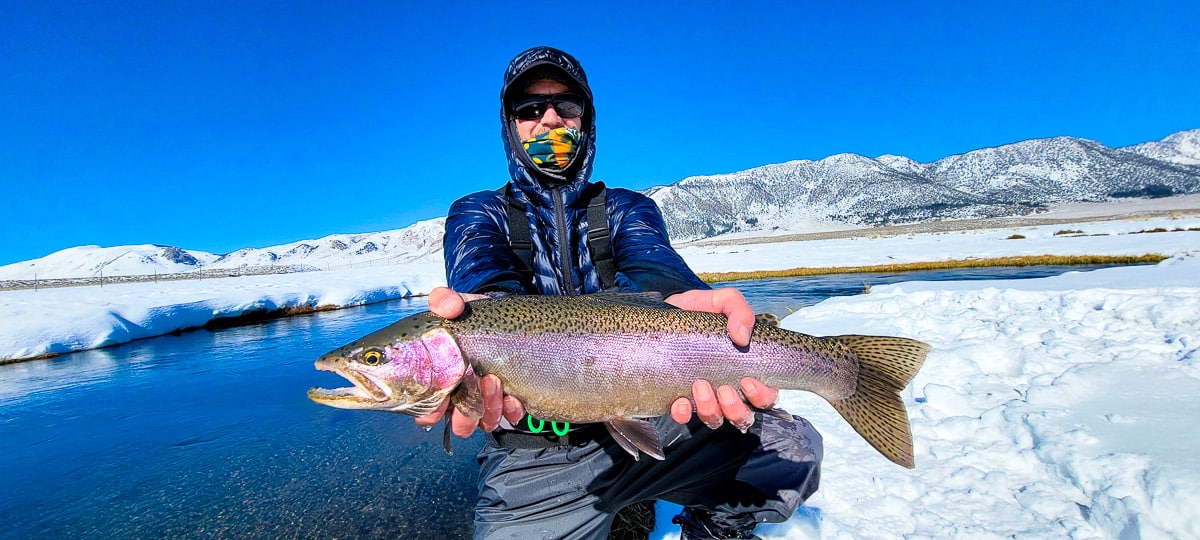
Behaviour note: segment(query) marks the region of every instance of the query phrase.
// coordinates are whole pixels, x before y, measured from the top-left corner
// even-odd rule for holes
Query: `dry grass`
[[[1194,227],[1186,228],[1186,229],[1178,227],[1169,230],[1165,228],[1159,227],[1153,229],[1149,229],[1131,232],[1130,234],[1164,233],[1165,232],[1195,232],[1200,231],[1200,228]]]
[[[860,266],[831,267],[823,268],[797,268],[782,270],[738,272],[699,273],[700,278],[708,283],[757,279],[810,276],[849,273],[892,273],[931,270],[990,267],[1052,265],[1153,264],[1169,258],[1159,254],[1147,254],[1138,256],[1116,256],[1094,255],[1067,256],[1049,255],[1001,257],[984,259],[976,258],[926,262]]]

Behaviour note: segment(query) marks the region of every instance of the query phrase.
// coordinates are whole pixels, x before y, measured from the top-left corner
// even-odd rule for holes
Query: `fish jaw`
[[[361,410],[375,410],[421,416],[431,413],[455,390],[467,369],[466,364],[452,335],[444,329],[436,328],[426,332],[419,337],[398,339],[382,346],[369,343],[356,342],[321,357],[315,364],[316,370],[336,373],[351,382],[354,386],[333,389],[311,388],[307,397],[317,403],[337,408]]]
[[[337,408],[352,409],[374,409],[389,399],[392,393],[389,387],[364,373],[350,367],[350,360],[342,356],[326,355],[315,361],[315,368],[319,371],[334,372],[354,384],[350,387],[328,389],[313,387],[308,392],[308,397],[315,402]]]

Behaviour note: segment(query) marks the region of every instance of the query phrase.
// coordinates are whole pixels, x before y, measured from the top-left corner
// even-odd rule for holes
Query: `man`
[[[571,426],[564,436],[541,429],[541,420],[526,418],[520,401],[504,394],[500,379],[490,374],[480,382],[485,405],[482,417],[468,417],[450,408],[452,430],[465,438],[477,428],[489,433],[480,455],[480,499],[476,506],[475,533],[478,538],[605,538],[617,510],[634,503],[664,499],[686,507],[674,521],[682,525],[684,538],[750,538],[757,522],[786,520],[818,486],[821,438],[803,418],[789,423],[767,416],[759,423],[752,408],[772,408],[779,391],[748,377],[734,387],[713,388],[703,379],[693,384],[693,401],[681,397],[656,424],[667,458],[634,460],[599,426]],[[551,47],[536,47],[519,54],[508,66],[501,92],[502,133],[511,181],[505,190],[471,194],[453,203],[446,222],[445,253],[449,288],[438,288],[429,297],[430,308],[441,317],[458,317],[466,302],[483,294],[588,294],[602,291],[602,278],[586,232],[592,227],[609,226],[615,285],[622,291],[657,291],[674,306],[726,315],[731,340],[740,347],[749,344],[754,314],[736,289],[712,289],[700,280],[670,245],[661,215],[651,199],[627,189],[607,189],[605,211],[608,224],[588,224],[588,205],[597,190],[590,180],[595,149],[595,111],[586,75],[574,57]],[[527,227],[533,264],[522,261],[511,236]],[[437,411],[416,421],[429,427],[444,417],[448,402]],[[510,221],[509,202],[519,208],[519,221]]]

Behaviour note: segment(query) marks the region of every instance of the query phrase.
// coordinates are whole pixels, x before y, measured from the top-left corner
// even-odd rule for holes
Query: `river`
[[[309,386],[344,386],[342,378],[313,370],[312,363],[320,354],[426,307],[424,298],[300,316],[241,327],[197,331],[0,367],[0,538],[149,538],[184,537],[285,538],[469,538],[475,479],[474,455],[482,438],[454,439],[455,456],[441,450],[441,428],[426,433],[403,416],[338,410],[313,404],[304,395]],[[910,280],[962,280],[1026,278],[1053,275],[1082,267],[1039,267],[934,271],[897,274],[859,274],[737,282],[756,311],[783,314],[832,296],[861,293],[865,287]]]

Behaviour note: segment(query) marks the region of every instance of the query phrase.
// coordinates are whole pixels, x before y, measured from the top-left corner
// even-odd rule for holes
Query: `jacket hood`
[[[504,75],[504,82],[500,93],[502,136],[511,178],[518,189],[534,204],[552,206],[551,189],[562,188],[565,204],[571,205],[585,189],[592,172],[595,149],[595,111],[592,95],[585,72],[576,59],[567,53],[551,47],[539,46],[520,53],[511,61]],[[523,149],[507,104],[532,81],[530,75],[546,75],[559,80],[586,99],[586,111],[583,117],[581,149],[568,168],[559,173],[545,171],[536,166]]]

